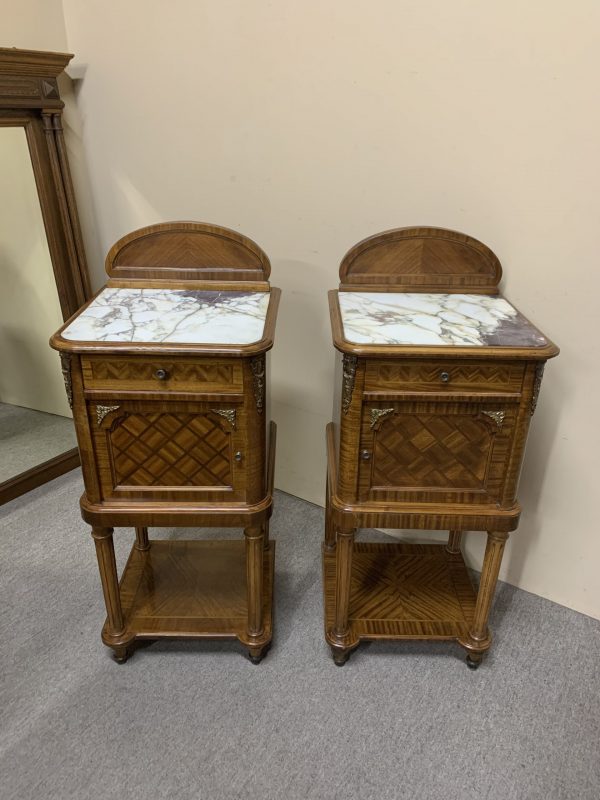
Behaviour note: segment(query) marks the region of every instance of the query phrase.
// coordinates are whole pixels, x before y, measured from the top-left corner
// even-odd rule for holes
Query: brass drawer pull
[[[450,376],[448,372],[444,371],[440,373],[440,380],[445,383],[448,383],[450,380]]]
[[[160,368],[155,371],[154,376],[157,379],[163,381],[168,379],[168,372],[164,369]]]

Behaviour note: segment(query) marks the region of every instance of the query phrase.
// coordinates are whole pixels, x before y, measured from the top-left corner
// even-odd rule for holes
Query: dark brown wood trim
[[[49,51],[41,51],[16,48],[8,48],[0,47],[0,74],[10,74],[21,75],[26,74],[41,75],[49,77],[57,77],[73,58],[73,54]]]
[[[55,478],[80,466],[79,452],[76,447],[71,450],[67,451],[0,484],[0,505],[5,503]]]
[[[26,50],[14,48],[0,48],[0,127],[22,127],[26,135],[63,319],[69,319],[91,295],[87,266],[62,128],[62,103],[56,79],[72,58],[71,54]],[[0,503],[5,502],[79,465],[79,456],[75,448],[0,485]]]

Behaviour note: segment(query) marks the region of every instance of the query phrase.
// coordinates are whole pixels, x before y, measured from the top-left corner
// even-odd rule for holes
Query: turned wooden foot
[[[469,653],[466,657],[466,663],[469,669],[474,670],[478,669],[481,663],[483,657],[483,653]]]
[[[252,664],[257,665],[261,662],[266,655],[270,647],[270,643],[260,647],[252,647],[248,648],[248,657]]]
[[[130,649],[124,646],[122,647],[113,647],[113,657],[115,661],[119,664],[125,663],[128,659],[130,655]]]
[[[344,650],[337,648],[331,647],[332,654],[333,660],[336,666],[340,667],[346,664],[350,656],[352,649],[348,649]]]

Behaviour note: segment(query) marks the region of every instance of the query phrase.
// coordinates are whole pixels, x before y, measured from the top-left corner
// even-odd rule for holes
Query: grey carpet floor
[[[72,419],[10,404],[0,403],[0,483],[5,481],[58,455],[77,446],[74,428]]]
[[[508,585],[500,585],[492,621],[496,639],[492,653],[477,672],[467,670],[461,649],[451,643],[383,643],[360,647],[344,668],[335,668],[323,639],[320,564],[323,509],[278,492],[272,531],[277,540],[275,644],[259,667],[244,659],[235,643],[159,643],[138,651],[123,667],[116,664],[98,638],[104,615],[92,541],[77,512],[81,483],[78,470],[0,508],[1,615],[0,796],[3,800],[129,798],[312,800],[395,799],[456,800],[597,800],[600,796],[599,719],[600,623]],[[133,532],[119,529],[115,537],[121,566],[132,542]],[[191,536],[182,530],[161,532],[162,538]]]

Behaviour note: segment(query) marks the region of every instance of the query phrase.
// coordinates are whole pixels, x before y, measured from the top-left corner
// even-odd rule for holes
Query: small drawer
[[[366,362],[365,391],[420,392],[508,392],[513,393],[521,391],[525,369],[525,365],[518,362],[505,362],[501,363],[456,361],[449,359],[445,361],[395,361],[387,360]]]
[[[146,391],[199,393],[214,392],[242,392],[243,380],[241,363],[232,358],[228,360],[175,358],[171,357],[161,358],[110,357],[82,357],[82,370],[85,389],[110,389],[116,391]]]

